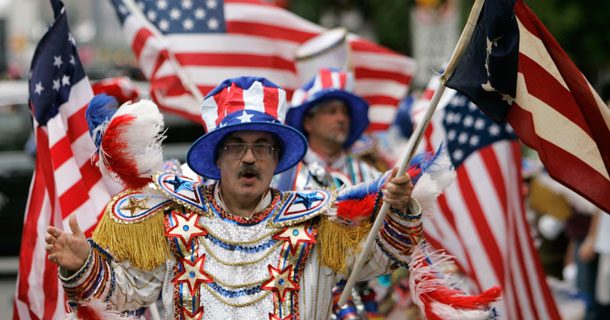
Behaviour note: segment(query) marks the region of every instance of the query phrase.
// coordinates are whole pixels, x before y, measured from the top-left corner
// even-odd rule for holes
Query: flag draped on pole
[[[25,215],[13,315],[13,319],[63,319],[65,314],[64,293],[57,276],[57,266],[46,259],[45,244],[46,227],[51,225],[63,229],[68,227],[68,216],[74,214],[83,230],[90,234],[106,204],[113,194],[120,191],[120,186],[104,178],[90,160],[94,148],[85,119],[86,106],[94,95],[79,59],[74,38],[70,33],[64,6],[59,0],[51,0],[56,19],[38,45],[32,60],[29,84],[29,99],[36,141],[36,165],[32,181]]]
[[[195,95],[204,95],[225,79],[245,75],[265,77],[285,89],[289,100],[293,91],[302,85],[298,79],[294,62],[294,51],[305,41],[317,35],[325,29],[274,5],[256,0],[208,0],[204,1],[176,0],[144,1],[140,0],[111,0],[116,9],[122,28],[144,74],[151,84],[151,95],[162,109],[181,115],[200,123],[199,98]],[[416,66],[412,59],[350,34],[347,39],[352,49],[351,62],[356,78],[355,92],[370,103],[369,117],[371,122],[370,130],[386,130],[394,118],[398,102],[405,96]]]
[[[428,151],[435,151],[440,145],[444,145],[456,170],[456,179],[435,202],[432,218],[424,221],[425,239],[436,248],[446,250],[455,257],[455,261],[480,292],[498,284],[503,289],[502,300],[494,304],[502,319],[560,319],[530,235],[525,216],[522,196],[521,161],[520,145],[510,125],[495,123],[464,96],[455,90],[447,89],[442,97],[426,131],[421,146]],[[414,116],[416,122],[428,107],[433,92],[440,81],[436,78],[429,83],[423,98],[414,105]]]
[[[477,23],[475,32],[464,55],[445,84],[463,93],[496,121],[508,120],[521,140],[530,147],[536,150],[550,175],[555,179],[588,199],[606,212],[610,212],[610,125],[610,111],[567,55],[540,21],[521,0],[514,1],[487,0]]]

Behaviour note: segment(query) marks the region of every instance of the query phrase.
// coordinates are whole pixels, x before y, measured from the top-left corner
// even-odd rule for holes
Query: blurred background
[[[0,244],[0,310],[9,311],[0,313],[0,319],[11,319],[11,313],[24,213],[34,165],[33,153],[35,146],[32,137],[32,123],[28,106],[27,78],[33,50],[53,19],[49,0],[0,0],[0,223],[4,235]],[[400,53],[413,57],[418,63],[418,69],[411,86],[412,91],[422,91],[434,70],[438,70],[451,54],[474,0],[279,0],[275,3],[311,21],[326,27],[344,26],[353,32]],[[600,91],[610,82],[610,2],[603,0],[537,0],[524,2],[535,12],[567,53],[601,95],[608,95]],[[119,23],[109,1],[91,0],[63,0],[68,11],[69,23],[73,34],[76,39],[81,61],[91,82],[115,76],[126,76],[135,81],[141,94],[147,95],[147,84],[121,31]],[[168,138],[164,143],[166,155],[182,161],[187,147],[203,133],[201,125],[167,114]]]

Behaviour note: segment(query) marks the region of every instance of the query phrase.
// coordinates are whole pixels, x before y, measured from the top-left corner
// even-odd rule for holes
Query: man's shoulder
[[[193,211],[203,214],[208,214],[209,210],[206,201],[210,194],[210,187],[186,176],[181,175],[175,172],[167,171],[156,173],[153,177],[153,182],[159,191],[172,201]]]
[[[278,208],[270,219],[268,223],[270,227],[283,227],[295,225],[306,221],[327,213],[335,199],[336,195],[329,190],[323,189],[314,189],[316,190],[294,191],[286,191],[282,192],[282,200]]]
[[[106,214],[115,222],[121,224],[132,224],[142,222],[147,220],[163,211],[174,203],[168,197],[154,190],[146,189],[148,190],[126,190],[114,196],[106,208]]]

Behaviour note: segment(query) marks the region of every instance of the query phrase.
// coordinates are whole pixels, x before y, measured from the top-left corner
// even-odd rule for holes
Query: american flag
[[[552,296],[546,283],[544,274],[526,222],[522,196],[521,161],[520,145],[509,124],[496,124],[463,95],[447,88],[424,136],[422,147],[429,151],[436,150],[443,143],[456,170],[456,179],[438,198],[433,209],[433,217],[424,221],[424,232],[427,241],[437,248],[446,250],[455,257],[456,264],[474,284],[476,290],[480,292],[498,284],[503,290],[502,301],[493,304],[502,319],[560,319]],[[414,115],[416,122],[428,107],[432,95],[439,82],[437,77],[430,82],[422,99],[414,107]]]
[[[68,216],[75,214],[82,229],[91,232],[106,204],[114,193],[120,191],[120,186],[104,179],[90,160],[94,146],[89,134],[85,117],[86,106],[93,97],[93,93],[78,56],[74,37],[70,34],[64,7],[60,0],[51,0],[56,19],[37,46],[32,62],[29,82],[30,102],[36,140],[36,164],[25,215],[13,315],[13,319],[63,319],[65,314],[64,292],[58,281],[56,265],[47,260],[45,245],[46,228],[51,225],[68,230]]]
[[[537,151],[550,176],[588,199],[606,212],[610,212],[610,111],[575,65],[536,16],[521,0],[511,1],[489,0],[485,4],[466,54],[460,61],[454,73],[447,81],[447,85],[462,92],[497,121],[508,120],[522,141]]]
[[[325,29],[272,4],[255,0],[135,0],[111,0],[116,9],[122,28],[144,74],[151,84],[151,95],[162,109],[178,114],[197,122],[201,121],[199,108],[200,100],[192,94],[191,88],[203,96],[225,79],[244,75],[265,77],[286,90],[290,100],[294,90],[303,85],[298,79],[294,62],[294,54],[299,45],[321,32]],[[369,115],[371,121],[370,130],[386,130],[393,120],[399,100],[405,95],[416,67],[415,60],[350,34],[348,40],[352,49],[351,61],[356,79],[355,93],[361,96],[371,104]]]

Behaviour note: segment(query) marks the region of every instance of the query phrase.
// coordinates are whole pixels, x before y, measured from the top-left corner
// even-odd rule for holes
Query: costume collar
[[[272,201],[272,196],[270,190],[272,189],[268,189],[263,196],[254,210],[250,216],[244,219],[250,219],[256,215],[257,213],[262,211],[270,205]],[[214,186],[213,193],[215,202],[228,214],[232,215],[224,203],[221,195],[220,188],[220,182],[217,182]]]
[[[347,154],[345,151],[341,151],[338,155],[332,158],[328,158],[320,154],[313,150],[314,149],[309,148],[303,160],[306,164],[317,163],[327,168],[335,170],[342,170],[347,164]]]

